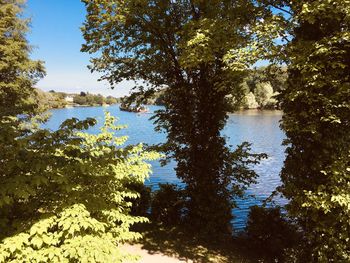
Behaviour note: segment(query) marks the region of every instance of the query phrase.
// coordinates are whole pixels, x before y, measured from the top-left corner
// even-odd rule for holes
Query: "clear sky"
[[[80,28],[85,18],[85,8],[83,3],[79,0],[27,0],[27,6],[26,15],[32,18],[31,31],[28,35],[29,43],[35,47],[31,56],[35,59],[39,59],[45,61],[47,76],[36,85],[46,91],[51,90],[78,93],[81,91],[87,91],[93,93],[100,93],[106,95],[112,95],[117,97],[126,95],[134,84],[131,82],[122,82],[116,89],[111,90],[107,82],[97,82],[98,74],[92,74],[87,68],[89,61],[89,54],[80,52],[81,46],[84,42]]]

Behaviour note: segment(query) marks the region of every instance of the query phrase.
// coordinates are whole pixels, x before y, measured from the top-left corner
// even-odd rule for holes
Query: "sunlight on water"
[[[259,204],[269,196],[280,183],[279,175],[284,159],[284,148],[281,144],[285,137],[279,126],[279,122],[283,113],[276,111],[245,111],[230,115],[223,133],[227,138],[227,144],[235,146],[245,141],[252,142],[253,151],[257,153],[266,153],[270,157],[254,168],[260,176],[256,185],[252,185],[247,192],[247,198],[243,200],[237,200],[238,206],[233,212],[235,216],[233,223],[235,229],[239,230],[244,227],[249,207],[253,205]],[[127,124],[128,128],[124,130],[120,131],[120,135],[129,135],[128,144],[135,144],[141,142],[149,144],[155,144],[164,142],[167,134],[155,132],[153,123],[149,119],[153,114],[138,114],[120,111],[118,105],[106,108],[100,107],[83,107],[52,110],[52,116],[49,121],[45,125],[46,128],[57,129],[65,119],[74,117],[82,120],[88,117],[93,117],[100,121],[99,125],[89,131],[96,134],[100,125],[103,120],[104,110],[110,111],[113,115],[118,117],[120,124]],[[175,174],[175,161],[162,168],[158,162],[153,162],[153,173],[147,183],[154,188],[157,188],[158,183],[180,183]],[[283,199],[277,199],[275,203],[282,204],[285,202]],[[151,112],[160,108],[156,106],[150,106]]]

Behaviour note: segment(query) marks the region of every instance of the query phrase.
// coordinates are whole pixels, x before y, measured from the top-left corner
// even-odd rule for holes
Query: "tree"
[[[113,105],[111,104],[115,104],[119,101],[117,99],[112,96],[107,96],[106,99],[106,104]]]
[[[192,230],[200,234],[215,236],[230,233],[231,229],[232,210],[235,197],[243,195],[243,190],[256,179],[256,174],[248,168],[249,164],[256,163],[261,156],[249,154],[250,146],[245,143],[232,152],[226,145],[226,139],[219,134],[225,124],[230,106],[226,96],[233,93],[237,100],[243,97],[240,84],[250,63],[256,59],[256,54],[247,48],[253,38],[250,29],[253,24],[259,24],[271,14],[265,14],[261,8],[254,5],[253,1],[159,1],[144,0],[130,1],[84,0],[87,10],[87,15],[83,30],[86,43],[81,50],[93,54],[91,70],[103,73],[101,79],[108,80],[112,87],[124,79],[136,80],[140,94],[159,89],[168,88],[165,100],[165,109],[158,111],[155,120],[158,130],[165,130],[167,134],[167,142],[162,149],[177,161],[176,175],[185,182],[188,195],[188,213],[187,218]]]
[[[297,219],[305,235],[304,254],[299,255],[299,262],[350,262],[350,211],[349,207],[350,199],[350,150],[350,52],[350,2],[342,0],[325,1],[317,0],[315,1],[293,1],[289,6],[294,18],[294,25],[293,40],[287,47],[287,55],[289,59],[289,75],[287,87],[280,96],[284,113],[282,126],[287,136],[286,145],[288,145],[286,161],[281,174],[282,180],[281,191],[290,201],[287,207],[289,214]]]
[[[273,97],[274,96],[274,92],[272,87],[270,83],[257,83],[254,92],[255,98],[260,108],[269,108],[267,107],[273,108],[274,106],[277,102]]]
[[[245,100],[243,104],[243,108],[246,109],[255,109],[259,107],[259,105],[256,100],[255,95],[251,92],[250,92],[245,96]]]
[[[99,95],[94,95],[94,103],[97,104],[102,105],[104,102],[104,97],[102,95],[98,94]]]
[[[31,96],[33,99],[38,101],[39,108],[43,110],[43,111],[48,109],[57,108],[62,108],[66,106],[67,102],[63,99],[60,98],[57,94],[58,93],[46,92],[45,92],[39,89],[35,89],[35,91]]]
[[[18,0],[2,0],[0,3],[0,117],[3,121],[5,116],[16,116],[19,114],[27,114],[35,112],[37,105],[31,96],[35,92],[33,87],[37,80],[44,76],[44,70],[42,61],[34,61],[30,59],[29,55],[31,48],[28,44],[25,35],[28,29],[28,20],[20,19],[21,12],[24,1]]]
[[[22,20],[22,1],[0,0],[0,118],[0,245],[0,262],[121,262],[125,257],[117,245],[141,236],[129,230],[132,224],[146,221],[145,218],[130,215],[131,200],[137,198],[138,193],[128,187],[134,183],[142,184],[150,172],[150,165],[145,161],[154,159],[159,155],[154,152],[146,152],[141,144],[122,147],[127,137],[115,137],[114,133],[123,127],[115,125],[115,119],[108,114],[99,134],[93,135],[83,132],[97,122],[93,118],[82,121],[75,119],[65,121],[57,131],[41,129],[37,120],[40,109],[37,104],[36,92],[33,86],[38,77],[43,76],[43,69],[40,62],[31,61],[29,57],[30,48],[24,36],[28,21]]]
[[[265,78],[264,80],[270,83],[273,88],[274,92],[280,92],[284,90],[286,88],[288,75],[288,70],[286,66],[277,66],[273,64],[270,64],[264,71]]]
[[[0,236],[4,238],[0,244],[0,262],[16,261],[21,262],[122,262],[126,256],[119,250],[118,245],[128,240],[133,240],[140,237],[139,233],[130,231],[130,226],[136,223],[147,221],[146,218],[130,215],[131,201],[139,196],[137,192],[128,187],[133,184],[143,184],[150,172],[150,165],[144,161],[157,159],[159,154],[143,151],[143,145],[121,147],[127,137],[115,137],[114,133],[123,127],[114,125],[115,119],[107,113],[105,123],[101,129],[101,133],[94,135],[82,132],[96,123],[94,119],[80,121],[73,119],[65,121],[57,131],[39,130],[23,138],[17,138],[20,144],[26,148],[20,148],[21,153],[15,155],[13,150],[6,156],[14,156],[3,163],[1,180],[2,190],[0,195],[1,221],[6,223],[7,228],[1,228]]]
[[[254,92],[256,87],[258,83],[270,83],[270,84],[275,92],[280,92],[280,91],[285,89],[288,75],[287,68],[286,66],[280,66],[273,63],[265,67],[260,67],[251,69],[245,81],[246,81],[248,85],[251,92]]]
[[[80,105],[85,105],[87,104],[87,100],[86,96],[76,95],[73,97],[73,102]]]

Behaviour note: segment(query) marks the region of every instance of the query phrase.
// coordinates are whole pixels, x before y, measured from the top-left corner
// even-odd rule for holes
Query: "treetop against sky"
[[[80,28],[85,20],[86,11],[83,3],[79,0],[62,0],[58,1],[50,0],[46,1],[38,0],[27,0],[26,16],[30,17],[32,21],[31,26],[31,31],[28,35],[29,42],[34,47],[32,55],[33,59],[39,59],[45,61],[45,65],[47,73],[46,77],[38,83],[38,87],[47,91],[51,90],[68,92],[69,93],[78,93],[81,91],[87,91],[93,93],[101,93],[104,95],[112,95],[117,97],[127,95],[130,89],[134,86],[133,82],[125,81],[119,84],[116,89],[111,90],[107,82],[98,82],[99,75],[95,73],[91,74],[87,67],[90,58],[88,54],[80,52],[81,46],[84,42]]]

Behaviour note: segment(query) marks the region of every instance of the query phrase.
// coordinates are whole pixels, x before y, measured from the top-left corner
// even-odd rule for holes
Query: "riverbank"
[[[263,109],[242,109],[244,110],[239,110],[228,114],[231,115],[244,115],[251,116],[264,115],[279,116],[283,115],[283,111],[279,110]]]
[[[102,104],[104,105],[98,104],[92,104],[90,105],[86,104],[82,105],[78,104],[69,104],[71,105],[67,105],[64,107],[62,108],[68,108],[83,107],[107,107],[112,106],[117,104]]]

